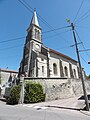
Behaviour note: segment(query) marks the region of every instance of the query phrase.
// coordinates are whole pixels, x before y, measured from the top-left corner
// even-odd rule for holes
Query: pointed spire
[[[38,21],[37,14],[36,13],[36,9],[34,9],[34,13],[31,21],[31,24],[33,24],[39,27],[40,27]]]

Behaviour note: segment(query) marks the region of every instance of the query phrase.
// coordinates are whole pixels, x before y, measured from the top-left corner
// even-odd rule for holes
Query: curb
[[[55,106],[47,105],[44,107],[51,107],[56,108],[67,109],[80,111],[82,109],[73,108],[65,107]]]
[[[6,102],[6,99],[4,98],[0,98],[0,101]]]
[[[90,111],[86,111],[80,110],[81,113],[85,115],[90,116]]]

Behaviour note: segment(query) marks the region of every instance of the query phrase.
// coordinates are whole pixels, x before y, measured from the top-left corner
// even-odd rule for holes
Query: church
[[[39,24],[37,16],[36,11],[34,11],[30,25],[27,30],[27,34],[25,43],[23,51],[23,56],[22,60],[20,64],[19,73],[19,75],[24,74],[29,77],[40,78],[40,77],[47,78],[74,78],[79,79],[80,77],[79,69],[78,64],[79,63],[75,60],[66,55],[63,54],[48,47],[47,47],[43,44],[42,37],[42,29]]]

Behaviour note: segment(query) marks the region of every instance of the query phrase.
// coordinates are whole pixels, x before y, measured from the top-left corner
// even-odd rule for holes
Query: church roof
[[[33,16],[31,22],[31,24],[33,24],[39,27],[40,27],[39,24],[36,12],[36,10],[34,10]]]
[[[64,58],[68,58],[66,59],[71,60],[77,63],[77,61],[68,56],[61,53],[50,48],[49,49],[50,52],[58,55],[63,57]]]

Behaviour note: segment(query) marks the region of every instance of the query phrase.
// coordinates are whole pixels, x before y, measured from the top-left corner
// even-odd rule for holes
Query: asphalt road
[[[0,120],[90,120],[90,116],[85,115],[80,112],[81,111],[70,110],[55,108],[49,108],[41,107],[40,109],[40,106],[23,105],[15,105],[13,106],[7,105],[3,102],[0,101]]]

